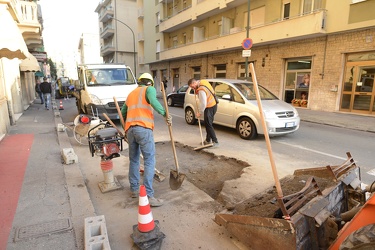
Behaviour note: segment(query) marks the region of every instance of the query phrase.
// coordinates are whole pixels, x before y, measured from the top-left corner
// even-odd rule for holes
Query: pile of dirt
[[[279,206],[277,200],[278,194],[275,186],[263,193],[257,195],[241,203],[236,205],[233,211],[233,214],[246,215],[264,217],[271,218],[280,216]],[[295,193],[301,191],[302,188],[305,187],[306,182],[311,175],[301,175],[299,176],[288,176],[280,180],[280,183],[283,194],[284,197]],[[318,186],[321,191],[336,184],[330,179],[315,177],[314,178]]]

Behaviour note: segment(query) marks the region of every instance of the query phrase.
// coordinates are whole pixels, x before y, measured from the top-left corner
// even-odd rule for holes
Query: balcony
[[[13,0],[0,0],[0,4],[1,3],[7,4],[9,8],[9,12],[10,12],[14,19],[18,21],[18,26],[21,32],[26,44],[29,49],[33,49],[39,47],[42,43],[41,31],[42,27],[39,21],[41,13],[38,12],[38,5],[33,2]]]
[[[283,42],[302,39],[322,36],[326,34],[325,24],[326,22],[326,10],[321,10],[310,14],[299,16],[285,20],[279,20],[271,23],[256,27],[252,27],[250,30],[250,37],[252,38],[254,46],[258,46]],[[160,60],[166,60],[176,58],[181,58],[196,55],[211,53],[221,51],[226,51],[236,49],[242,49],[241,44],[246,35],[246,29],[233,28],[230,34],[222,36],[218,35],[214,37],[206,38],[205,40],[193,43],[188,43],[185,45],[178,46],[175,48],[168,48],[160,52]],[[303,23],[303,29],[296,29],[290,27],[299,27]]]
[[[101,49],[101,54],[103,57],[115,52],[115,47],[111,44],[108,44],[104,45]]]
[[[108,21],[112,17],[114,17],[114,13],[113,9],[109,7],[107,8],[102,8],[100,12],[99,21],[104,23]]]
[[[160,32],[171,32],[187,26],[200,21],[206,18],[219,13],[226,11],[226,7],[230,7],[230,8],[241,5],[247,3],[248,0],[220,0],[216,1],[217,5],[212,3],[212,1],[199,1],[195,4],[193,0],[193,5],[179,11],[175,14],[171,16],[164,18],[160,24]]]
[[[109,37],[113,36],[115,32],[114,27],[113,29],[112,25],[108,25],[102,29],[100,35],[102,39],[107,39]]]

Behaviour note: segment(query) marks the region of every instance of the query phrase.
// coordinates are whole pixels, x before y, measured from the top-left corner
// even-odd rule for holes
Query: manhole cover
[[[38,237],[55,233],[63,232],[69,230],[73,229],[72,228],[71,220],[68,218],[66,219],[61,219],[43,223],[39,224],[25,226],[18,229],[16,235],[15,241]]]

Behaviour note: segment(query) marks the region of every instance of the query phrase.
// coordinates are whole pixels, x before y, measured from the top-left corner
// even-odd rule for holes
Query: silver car
[[[264,134],[257,102],[253,83],[244,80],[230,79],[205,79],[212,85],[219,100],[218,109],[213,123],[236,129],[240,137],[248,140],[256,138],[258,134]],[[280,100],[268,90],[259,85],[259,89],[264,115],[268,130],[268,134],[271,136],[287,134],[295,132],[299,128],[300,120],[298,112],[292,105]],[[193,125],[197,122],[195,115],[197,109],[196,96],[193,89],[189,88],[186,93],[184,102],[185,120],[188,124]]]

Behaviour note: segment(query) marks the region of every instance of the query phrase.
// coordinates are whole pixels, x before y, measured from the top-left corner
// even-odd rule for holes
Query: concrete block
[[[107,231],[105,219],[104,215],[99,215],[101,216],[89,217],[85,218],[84,231],[85,237],[84,242],[85,240],[85,250],[94,250],[98,249],[105,250],[111,250],[110,246]]]
[[[58,132],[65,132],[66,130],[66,126],[62,125],[64,124],[59,123],[57,127]]]
[[[74,152],[73,148],[64,148],[62,151],[62,156],[64,160],[65,165],[66,164],[69,164],[78,163],[78,157]]]
[[[60,117],[60,112],[58,111],[54,111],[54,116],[56,117]]]
[[[57,110],[58,109],[56,105],[51,106],[53,107],[53,110]]]

